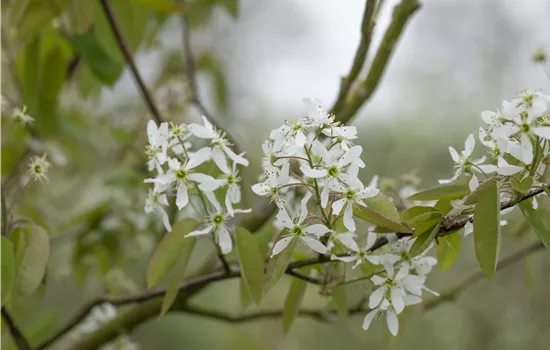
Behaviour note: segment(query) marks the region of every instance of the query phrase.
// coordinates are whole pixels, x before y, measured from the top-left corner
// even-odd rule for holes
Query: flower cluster
[[[411,257],[408,252],[415,239],[397,239],[395,234],[387,234],[386,239],[393,241],[389,250],[382,253],[374,252],[378,235],[370,230],[358,230],[354,217],[354,210],[367,206],[368,199],[379,195],[376,176],[366,187],[359,178],[359,170],[366,165],[361,159],[362,147],[354,144],[357,134],[356,127],[341,125],[316,102],[306,100],[309,110],[308,115],[284,124],[271,132],[270,139],[263,144],[264,157],[262,165],[264,172],[263,181],[251,187],[256,194],[270,198],[278,207],[275,225],[286,232],[272,247],[272,257],[287,249],[292,241],[299,241],[318,254],[330,254],[332,260],[352,263],[354,269],[363,263],[383,266],[385,270],[371,279],[378,288],[371,294],[369,305],[372,310],[365,319],[363,328],[367,329],[374,317],[385,312],[391,333],[396,334],[398,329],[397,316],[403,310],[404,306],[420,302],[420,296],[425,287],[426,275],[436,263],[435,258],[423,256]]]
[[[153,185],[145,204],[145,212],[155,214],[161,218],[166,230],[171,231],[170,220],[166,210],[169,205],[169,197],[175,194],[175,204],[180,211],[189,205],[203,222],[204,228],[193,232],[189,236],[212,234],[223,253],[229,253],[232,249],[229,221],[236,214],[245,213],[251,211],[234,208],[241,200],[240,180],[238,166],[248,166],[248,162],[244,157],[233,152],[224,132],[218,130],[203,116],[203,125],[193,123],[179,125],[163,123],[159,126],[152,120],[146,125],[149,143],[146,150],[149,170],[157,173],[156,177],[144,180]],[[220,204],[218,198],[223,198],[224,205]],[[203,147],[196,147],[202,143]]]
[[[470,191],[474,191],[480,183],[479,173],[488,178],[488,174],[495,173],[504,179],[511,177],[521,180],[531,176],[535,183],[540,179],[549,160],[550,146],[550,96],[538,92],[522,91],[518,96],[510,101],[504,101],[501,110],[495,112],[487,110],[480,115],[486,127],[480,127],[478,137],[482,145],[486,147],[486,151],[496,164],[483,164],[489,159],[485,156],[477,160],[471,160],[475,145],[475,137],[470,134],[465,143],[465,150],[459,154],[454,148],[449,147],[450,154],[455,164],[456,171],[450,180],[440,180],[440,183],[451,183],[457,181],[463,174],[470,177],[469,182]],[[502,196],[507,194],[503,191]],[[468,209],[463,207],[457,209]]]

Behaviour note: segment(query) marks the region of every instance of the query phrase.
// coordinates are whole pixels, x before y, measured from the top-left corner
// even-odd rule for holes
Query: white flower
[[[361,189],[350,187],[343,193],[342,198],[336,201],[332,204],[332,208],[335,215],[339,215],[339,214],[345,205],[344,216],[344,224],[346,228],[352,232],[355,232],[356,228],[355,223],[353,219],[353,208],[358,205],[365,206],[364,199],[370,198],[376,196],[379,192],[379,190],[375,188],[361,188]]]
[[[46,174],[51,165],[47,159],[46,159],[48,155],[44,154],[40,157],[36,157],[38,156],[31,157],[31,161],[28,168],[27,172],[31,179],[40,181],[41,183],[50,182]]]
[[[167,141],[169,136],[168,123],[164,122],[157,128],[155,121],[149,120],[147,127],[147,132],[149,144],[146,149],[146,154],[149,158],[148,167],[150,171],[156,168],[160,175],[163,172],[161,166],[166,162],[167,158],[167,151],[168,145]]]
[[[365,261],[369,261],[371,263],[376,265],[380,263],[380,255],[375,255],[368,252],[375,243],[377,239],[377,235],[373,232],[368,231],[366,244],[360,249],[355,242],[351,243],[349,240],[350,236],[350,233],[346,234],[339,234],[337,237],[343,236],[344,240],[342,243],[353,252],[351,256],[343,256],[331,255],[331,260],[337,260],[347,262],[355,262],[354,266],[351,268],[354,269]]]
[[[300,214],[293,220],[290,218],[285,209],[280,210],[276,217],[278,224],[287,229],[289,233],[288,235],[282,238],[274,245],[271,257],[278,254],[287,247],[290,242],[294,239],[298,239],[315,251],[321,254],[325,254],[329,249],[318,239],[330,231],[331,230],[322,224],[304,225],[304,222],[308,214],[307,203],[312,194],[308,192],[302,201]]]
[[[241,200],[241,192],[240,187],[238,183],[240,180],[239,173],[237,169],[237,163],[234,163],[231,169],[227,167],[221,170],[224,172],[224,177],[220,179],[221,181],[221,187],[227,186],[227,189],[225,199],[225,203],[227,212],[233,217],[234,212],[233,208],[233,204],[239,203]]]
[[[493,165],[486,165],[482,164],[486,159],[484,156],[477,160],[471,160],[471,156],[473,152],[475,145],[475,138],[471,133],[465,142],[465,149],[459,154],[453,147],[449,147],[449,152],[452,158],[455,163],[455,172],[452,178],[447,180],[439,180],[439,184],[446,184],[451,183],[457,180],[461,174],[466,173],[470,173],[474,170],[477,171],[481,171],[485,173],[490,173],[495,171],[496,167]]]
[[[205,192],[210,202],[214,207],[215,210],[208,215],[204,221],[202,229],[198,229],[188,234],[186,237],[189,237],[213,234],[216,243],[220,248],[223,254],[229,254],[232,250],[232,245],[231,232],[228,224],[233,215],[223,211],[219,203],[211,192]],[[233,214],[240,213],[248,213],[252,211],[249,209],[244,210],[240,209],[233,209]]]
[[[12,119],[19,124],[24,127],[27,126],[31,126],[35,121],[35,119],[26,113],[27,107],[25,106],[24,105],[22,109],[16,107],[12,114]]]
[[[322,161],[319,165],[312,168],[307,164],[302,165],[301,170],[308,177],[316,179],[321,179],[320,184],[323,188],[321,195],[321,204],[323,208],[327,206],[331,189],[333,191],[342,190],[342,183],[355,188],[361,188],[364,186],[357,177],[358,167],[364,167],[364,163],[359,159],[362,152],[362,146],[355,146],[346,151],[341,157],[337,156],[340,151],[338,146],[334,146],[329,152],[320,142],[316,141],[313,144],[313,148],[316,153],[321,156]]]
[[[190,132],[198,138],[209,139],[211,140],[212,151],[212,155],[215,162],[219,167],[218,160],[220,159],[218,150],[224,153],[234,162],[247,167],[249,163],[242,155],[235,154],[229,147],[231,145],[225,136],[224,131],[217,131],[211,123],[203,116],[203,125],[193,123],[188,126]]]
[[[368,330],[372,322],[379,314],[386,313],[386,322],[389,330],[392,335],[396,336],[398,332],[398,319],[396,314],[389,301],[387,300],[383,300],[378,307],[372,310],[368,313],[364,319],[362,327],[364,330]],[[412,295],[405,295],[403,298],[403,302],[405,306],[421,303],[422,299],[416,296]]]
[[[431,245],[420,254],[414,257],[410,257],[409,252],[416,239],[414,238],[404,239],[394,242],[391,246],[392,253],[397,257],[401,257],[402,261],[400,262],[400,266],[405,267],[412,273],[421,276],[427,275],[437,263],[437,259],[426,255],[433,245]],[[396,263],[390,260],[389,263]]]
[[[200,173],[194,173],[193,169],[206,161],[210,160],[210,148],[204,147],[189,157],[183,166],[175,157],[168,160],[169,169],[166,174],[162,174],[154,179],[146,179],[145,182],[154,183],[158,183],[165,187],[173,186],[176,190],[176,204],[180,210],[188,204],[189,199],[187,186],[193,181],[199,184],[199,189],[206,191],[212,191],[218,188],[222,185],[221,181],[210,176]]]
[[[146,200],[144,209],[147,214],[153,213],[160,217],[167,231],[171,233],[171,227],[170,223],[169,218],[164,208],[168,206],[169,204],[167,200],[166,194],[159,192],[155,191],[154,189],[150,189],[149,194]]]
[[[274,167],[273,171],[267,174],[266,173],[267,177],[264,182],[253,185],[252,189],[257,195],[270,197],[270,200],[275,202],[280,209],[284,203],[281,194],[282,186],[289,184],[289,178],[290,165],[287,161],[280,169]]]

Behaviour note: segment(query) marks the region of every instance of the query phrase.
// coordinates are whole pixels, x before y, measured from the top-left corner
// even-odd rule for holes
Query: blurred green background
[[[150,117],[96,0],[2,0],[2,94],[10,107],[27,105],[29,114],[36,119],[36,129],[30,133],[2,116],[2,179],[23,174],[29,156],[47,152],[53,165],[48,184],[32,184],[13,207],[16,217],[27,217],[46,228],[51,238],[52,250],[45,284],[33,295],[17,301],[13,315],[34,345],[62,326],[87,300],[106,291],[120,296],[144,290],[147,261],[161,233],[159,223],[144,214],[143,206],[147,190],[144,152],[146,122]],[[448,145],[460,149],[469,132],[477,135],[481,111],[497,109],[503,99],[510,99],[522,88],[550,90],[549,67],[531,62],[536,48],[549,47],[550,2],[542,0],[519,1],[424,0],[399,42],[377,92],[351,122],[358,127],[366,169],[360,174],[364,183],[377,174],[399,187],[404,185],[404,174],[414,174],[422,179],[419,189],[434,186],[439,178],[449,178],[453,171]],[[347,73],[357,45],[364,0],[193,0],[182,5],[189,20],[191,40],[197,63],[199,94],[219,124],[231,133],[252,162],[243,176],[246,187],[254,183],[260,173],[261,143],[282,121],[305,114],[304,97],[318,97],[327,108],[334,102],[341,76]],[[425,313],[415,307],[400,317],[400,334],[393,339],[381,323],[366,331],[361,330],[362,314],[330,324],[323,324],[300,318],[286,336],[279,319],[242,324],[230,324],[175,312],[137,327],[130,336],[144,349],[403,349],[547,349],[550,343],[549,254],[544,250],[500,272],[491,280],[480,281],[453,300]],[[199,120],[198,110],[189,103],[189,82],[186,76],[179,2],[168,0],[110,0],[111,5],[139,68],[165,119],[179,123]],[[465,240],[459,261],[449,270],[432,272],[426,285],[437,291],[447,291],[477,269],[471,236]],[[238,314],[243,311],[238,281],[226,281],[213,285],[191,300],[197,304]],[[537,239],[518,212],[511,213],[505,230],[501,257]],[[386,0],[376,25],[371,54],[375,51],[397,1]],[[261,303],[266,309],[281,307],[288,288],[287,276]],[[328,302],[314,286],[309,286],[304,306],[321,308]],[[203,241],[193,253],[192,266],[197,266],[212,249]],[[247,190],[244,207],[257,207],[260,200]],[[16,186],[3,189],[9,201],[18,197]],[[2,348],[13,348],[3,326]],[[367,283],[353,287],[357,295],[370,288]],[[550,201],[545,197],[538,202],[547,209]]]

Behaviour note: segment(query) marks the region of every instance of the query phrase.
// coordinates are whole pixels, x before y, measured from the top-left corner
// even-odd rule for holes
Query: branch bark
[[[379,48],[370,67],[366,78],[358,84],[357,88],[352,91],[350,96],[346,97],[345,102],[334,106],[340,108],[330,111],[336,114],[336,120],[347,123],[364,103],[369,100],[379,83],[394,50],[395,46],[411,16],[419,9],[420,5],[417,0],[402,0],[400,4],[395,7],[392,17],[392,21],[386,31]]]
[[[100,0],[101,5],[104,12],[115,37],[118,45],[129,67],[133,77],[151,114],[152,114],[155,120],[160,124],[163,120],[159,111],[150,92],[142,78],[133,59],[131,51],[124,38],[121,30],[110,6],[108,0]]]

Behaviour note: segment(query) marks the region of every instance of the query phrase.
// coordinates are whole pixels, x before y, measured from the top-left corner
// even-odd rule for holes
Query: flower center
[[[530,125],[527,123],[522,123],[520,127],[521,128],[521,132],[526,133],[530,131]]]
[[[333,177],[333,178],[338,176],[339,174],[339,169],[335,166],[333,166],[328,169],[328,173],[329,177]]]
[[[355,191],[351,189],[348,189],[345,195],[345,197],[348,201],[352,201],[357,198]]]
[[[180,181],[181,181],[185,180],[187,176],[190,173],[186,170],[184,169],[180,169],[175,172],[175,174],[176,178]]]
[[[218,214],[214,216],[212,220],[215,225],[221,225],[219,224],[223,223],[223,215],[219,214]]]
[[[301,227],[299,226],[295,226],[292,230],[292,234],[293,236],[297,236],[298,237],[303,235],[303,232]]]

